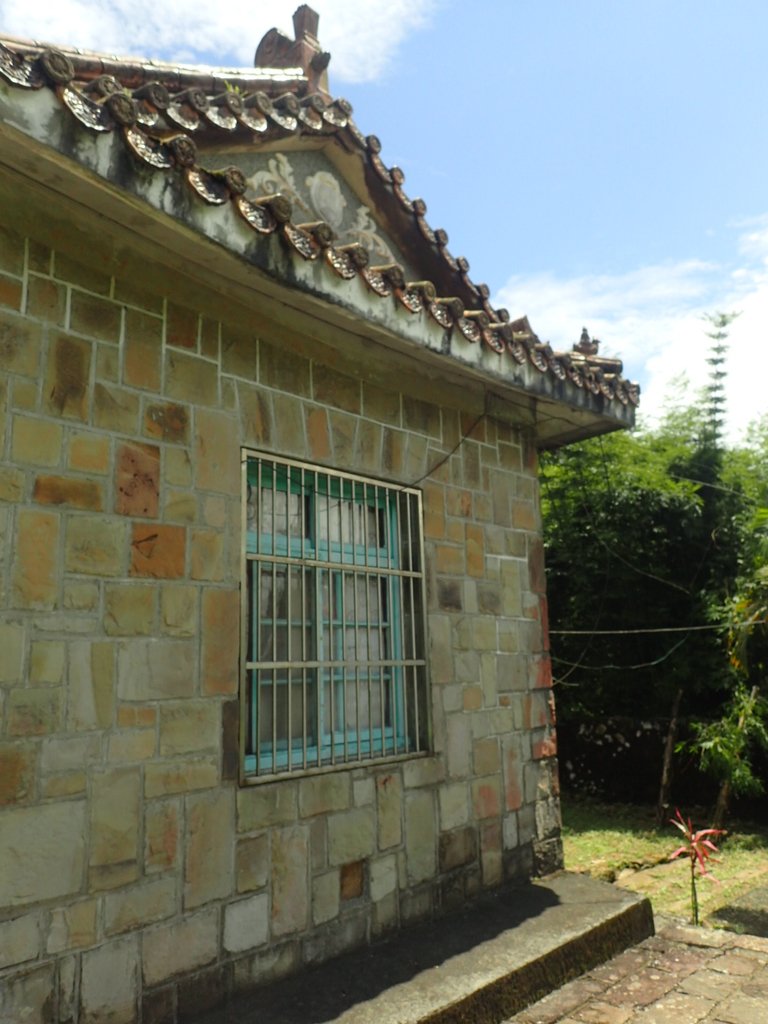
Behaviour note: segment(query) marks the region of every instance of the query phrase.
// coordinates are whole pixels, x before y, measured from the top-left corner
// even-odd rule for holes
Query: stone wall
[[[196,305],[175,303],[176,279],[106,273],[35,241],[0,231],[0,1021],[171,1022],[246,988],[470,898],[480,889],[557,865],[560,855],[550,674],[545,649],[545,598],[534,451],[510,428],[485,418],[462,440],[474,417],[368,380],[355,363],[320,364],[265,325],[252,332],[210,315],[214,299],[198,287]],[[433,751],[428,757],[250,786],[238,782],[238,704],[241,444],[405,483],[423,479]]]

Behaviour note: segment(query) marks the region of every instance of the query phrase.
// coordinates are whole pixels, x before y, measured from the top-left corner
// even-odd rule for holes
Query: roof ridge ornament
[[[301,67],[307,79],[307,92],[320,92],[330,103],[331,97],[328,86],[327,68],[330,60],[330,54],[322,50],[317,37],[319,14],[303,3],[293,14],[294,39],[290,39],[287,35],[276,28],[270,29],[263,37],[256,50],[254,61],[255,67],[284,68]]]

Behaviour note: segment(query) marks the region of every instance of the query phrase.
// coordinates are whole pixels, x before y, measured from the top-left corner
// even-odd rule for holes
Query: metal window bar
[[[248,629],[244,631],[245,694],[248,700],[246,773],[264,776],[423,751],[422,719],[426,712],[424,634],[418,620],[424,616],[422,562],[414,557],[421,540],[419,492],[247,452],[246,487],[251,487],[244,519],[249,531],[246,546]],[[268,609],[262,605],[263,572],[269,580]]]

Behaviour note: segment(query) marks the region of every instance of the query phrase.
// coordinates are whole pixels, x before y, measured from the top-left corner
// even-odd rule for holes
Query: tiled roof
[[[316,39],[317,15],[304,5],[294,16],[296,39],[292,41],[274,29],[263,38],[255,58],[269,58],[272,66],[241,69],[186,67],[161,62],[122,59],[79,50],[66,50],[8,37],[0,38],[0,78],[22,90],[51,89],[74,120],[93,133],[115,133],[139,163],[159,174],[180,174],[198,201],[215,206],[230,204],[256,235],[278,234],[286,245],[306,261],[324,261],[330,273],[346,279],[360,277],[373,293],[383,298],[394,296],[409,313],[425,312],[446,330],[457,329],[468,341],[484,345],[520,364],[528,362],[538,371],[624,405],[638,405],[639,387],[623,378],[621,361],[596,357],[596,344],[577,343],[571,353],[556,352],[536,336],[525,317],[512,321],[506,310],[491,307],[488,287],[470,280],[468,260],[450,255],[447,232],[428,226],[425,201],[406,196],[402,170],[387,167],[380,157],[381,145],[375,135],[364,136],[353,121],[350,103],[328,95],[325,72],[329,56],[321,51]],[[295,138],[335,138],[367,164],[399,223],[417,235],[429,256],[430,280],[408,281],[399,263],[371,266],[369,254],[361,244],[334,245],[334,231],[324,222],[296,223],[290,201],[282,195],[249,196],[244,171],[235,165],[222,169],[206,168],[201,145],[219,144],[226,139],[255,146]]]

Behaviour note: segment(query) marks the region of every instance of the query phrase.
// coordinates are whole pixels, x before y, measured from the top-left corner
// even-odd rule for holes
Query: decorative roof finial
[[[573,350],[587,356],[597,354],[599,346],[599,340],[591,338],[586,327],[583,326],[579,341],[573,345]]]
[[[293,21],[295,38],[291,39],[278,29],[272,28],[263,37],[257,48],[254,60],[256,68],[278,68],[301,67],[308,81],[306,90],[309,94],[320,92],[330,101],[326,69],[330,60],[330,54],[321,50],[317,37],[319,14],[304,3],[294,12]]]

